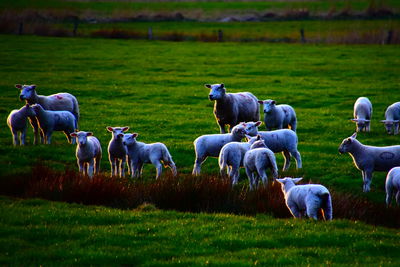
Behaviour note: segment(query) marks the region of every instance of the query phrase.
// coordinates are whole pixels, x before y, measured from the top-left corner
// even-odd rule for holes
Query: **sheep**
[[[112,137],[109,143],[108,147],[108,151],[109,159],[111,167],[111,176],[115,176],[124,177],[125,175],[125,169],[126,157],[127,153],[125,145],[123,143],[124,132],[128,131],[130,127],[114,127],[106,126],[106,130],[112,133]]]
[[[36,118],[43,136],[44,136],[44,144],[50,144],[53,131],[63,131],[67,138],[69,143],[75,144],[75,139],[69,135],[77,129],[77,123],[75,117],[71,112],[67,111],[58,111],[46,110],[39,104],[33,104],[32,108],[36,114]]]
[[[380,147],[364,145],[356,139],[358,133],[354,133],[352,136],[344,139],[339,147],[339,153],[349,153],[352,158],[355,165],[357,169],[361,170],[363,179],[363,192],[369,192],[373,173],[375,171],[388,171],[392,168],[396,166],[400,166],[400,145]]]
[[[400,102],[396,102],[391,105],[386,109],[385,114],[385,119],[380,122],[384,123],[387,133],[397,135],[399,132],[400,112]]]
[[[318,184],[295,185],[304,178],[294,178],[286,177],[282,179],[276,179],[281,185],[282,192],[283,192],[286,204],[292,215],[296,218],[300,218],[306,215],[310,218],[317,220],[318,218],[318,211],[322,209],[322,215],[325,220],[332,220],[333,216],[332,204],[331,197],[330,193],[328,189],[322,185]]]
[[[264,106],[263,112],[264,110],[264,120],[266,128],[269,131],[275,128],[278,129],[289,128],[294,131],[296,131],[297,125],[297,121],[296,114],[294,110],[291,106],[285,104],[277,105],[275,100],[270,100],[257,101]]]
[[[98,139],[94,137],[92,132],[77,131],[79,132],[74,132],[70,134],[71,137],[76,138],[77,147],[76,150],[76,155],[79,172],[84,175],[88,175],[90,178],[93,177],[93,174],[99,174],[100,168],[100,163],[102,155],[102,151],[100,143]]]
[[[246,136],[248,138],[248,142],[231,142],[224,145],[221,150],[219,154],[219,161],[218,159],[220,170],[221,177],[225,177],[225,171],[227,171],[229,179],[232,179],[232,185],[236,185],[238,181],[239,177],[239,171],[240,167],[243,167],[243,160],[245,153],[249,150],[251,145],[256,141],[261,139],[260,135],[256,137]]]
[[[261,176],[262,183],[266,186],[268,182],[266,171],[267,167],[271,170],[273,178],[276,179],[278,176],[278,170],[274,153],[269,149],[265,146],[264,140],[258,140],[253,143],[250,148],[246,153],[243,160],[243,164],[245,168],[249,181],[250,190],[255,189],[258,185],[259,179]]]
[[[350,120],[356,123],[356,131],[359,132],[363,131],[368,132],[370,132],[370,125],[372,114],[372,105],[370,101],[367,97],[359,97],[355,103],[354,106],[354,119]]]
[[[218,157],[221,149],[224,145],[230,142],[235,142],[233,141],[240,142],[245,136],[245,130],[243,126],[239,124],[233,127],[232,132],[227,134],[219,134],[203,135],[194,140],[194,144],[196,157],[194,167],[192,173],[194,175],[199,175],[201,171],[201,166],[205,160],[209,157]]]
[[[130,171],[132,178],[142,176],[143,166],[144,163],[150,163],[155,166],[157,171],[156,176],[156,180],[160,177],[162,173],[162,165],[171,169],[173,176],[177,176],[177,172],[175,164],[166,146],[162,143],[158,143],[146,144],[142,142],[137,142],[136,137],[138,136],[137,132],[132,134],[125,134],[123,138],[123,144],[127,147],[128,168]]]
[[[47,96],[38,95],[36,91],[36,85],[26,85],[16,84],[15,87],[21,91],[19,97],[21,101],[24,101],[28,104],[40,104],[45,110],[62,111],[70,111],[74,116],[76,120],[77,126],[79,121],[79,108],[77,100],[74,96],[68,93],[59,93]],[[29,118],[30,123],[33,128],[34,132],[34,144],[39,144],[38,136],[40,132],[41,142],[42,144],[44,141],[44,136],[40,130],[39,132],[38,123],[34,117]]]
[[[388,173],[386,179],[385,187],[386,193],[386,203],[388,207],[390,205],[392,200],[392,196],[395,195],[396,201],[397,204],[400,205],[400,167],[393,167]]]
[[[223,84],[205,84],[205,87],[210,89],[209,98],[210,101],[215,101],[214,108],[214,115],[219,126],[221,135],[225,133],[225,125],[229,125],[229,132],[231,132],[233,127],[242,121],[255,121],[259,120],[259,106],[257,102],[258,100],[253,94],[249,92],[233,93],[226,93],[226,89]]]
[[[291,156],[295,157],[297,170],[298,169],[302,168],[301,156],[297,148],[298,142],[298,138],[296,132],[288,129],[283,129],[271,131],[258,131],[258,127],[263,123],[260,121],[256,122],[249,122],[243,123],[246,130],[246,134],[251,136],[255,136],[259,134],[264,141],[266,145],[271,151],[275,153],[282,152],[285,161],[284,164],[283,171],[287,171],[289,169]]]
[[[7,124],[10,129],[11,132],[13,137],[13,145],[15,146],[20,144],[21,146],[26,144],[26,134],[27,118],[29,117],[33,117],[37,114],[33,111],[32,107],[31,109],[28,103],[18,110],[16,109],[11,111],[8,117],[7,118]],[[20,138],[18,138],[18,132],[20,132]]]

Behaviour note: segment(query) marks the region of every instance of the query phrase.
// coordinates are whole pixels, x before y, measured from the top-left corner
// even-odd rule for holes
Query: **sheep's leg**
[[[168,166],[171,170],[173,176],[176,176],[177,175],[177,171],[176,166],[174,162],[170,162],[169,164],[168,162]]]
[[[12,132],[13,138],[13,144],[14,146],[19,145],[19,143],[18,132],[13,130]]]
[[[125,170],[126,158],[122,158],[120,161],[120,177],[125,177]]]
[[[370,186],[372,179],[372,170],[364,170],[363,173],[363,178],[364,186],[363,191],[365,192],[369,192],[370,190]]]
[[[300,154],[297,150],[293,150],[295,151],[291,151],[290,154],[295,158],[296,162],[296,167],[297,169],[301,169],[302,167],[301,155]]]
[[[306,213],[309,218],[314,218],[312,219],[318,220],[318,209],[314,207],[307,207],[306,209]]]
[[[239,179],[239,168],[234,168],[231,173],[232,185],[233,186],[237,184]]]
[[[156,179],[159,179],[161,177],[162,171],[162,164],[158,161],[153,162],[152,163],[156,168]]]
[[[77,158],[77,163],[79,170],[79,172],[83,174],[84,172],[84,162],[78,159]]]
[[[225,124],[219,121],[218,120],[219,129],[220,127],[220,132],[221,134],[225,134],[226,133],[225,128]]]
[[[292,123],[290,125],[291,130],[295,131],[296,133],[297,125],[297,120],[296,120],[292,121]]]
[[[262,167],[258,167],[257,170],[258,175],[261,179],[261,181],[264,187],[266,187],[268,183],[268,178],[266,174],[266,170],[263,168]],[[257,184],[258,186],[258,182],[257,180]]]
[[[196,158],[194,166],[192,173],[192,175],[196,175],[194,176],[200,175],[201,170],[201,166],[206,159],[208,157],[204,156],[200,156],[196,155]]]
[[[115,174],[116,167],[115,162],[115,158],[114,158],[110,156],[109,155],[109,160],[111,167],[111,176],[114,176]]]
[[[225,169],[225,167],[220,168],[220,176],[223,178],[225,178],[227,173],[228,173],[229,168],[228,165]],[[229,177],[229,174],[228,175]]]
[[[94,169],[94,160],[92,157],[88,163],[87,175],[91,178],[93,177]]]
[[[389,206],[391,202],[393,194],[393,190],[392,186],[386,186],[386,205]],[[397,198],[397,195],[396,196]]]
[[[100,167],[101,155],[100,155],[96,157],[95,160],[95,167],[94,174],[99,174],[100,172]]]
[[[21,133],[20,139],[21,143],[21,145],[25,145],[26,143],[26,128],[22,130]]]
[[[33,142],[35,145],[38,144],[39,140],[38,141],[39,137],[39,132],[38,125],[36,117],[28,117],[29,121],[29,122],[31,125],[33,129],[34,135],[34,142]],[[42,142],[43,144],[43,141]]]
[[[288,207],[292,215],[296,218],[301,218],[301,213],[296,204],[287,204]]]
[[[282,150],[282,154],[284,158],[284,164],[283,171],[287,171],[289,169],[290,165],[291,156],[288,150],[284,150],[283,152]]]
[[[47,131],[45,135],[45,143],[47,144],[51,144],[51,141],[52,131]]]
[[[394,130],[394,135],[397,135],[399,132],[399,123],[395,123],[393,126]]]
[[[253,172],[250,171],[250,170],[246,168],[246,173],[248,177],[249,181],[249,185],[251,191],[252,190],[254,189],[254,181]]]
[[[131,167],[132,163],[131,165],[132,162],[131,159],[128,155],[126,156],[127,160],[127,169],[128,173],[131,177],[132,178],[133,169]]]
[[[396,201],[397,205],[400,205],[400,190],[398,190],[396,194]]]

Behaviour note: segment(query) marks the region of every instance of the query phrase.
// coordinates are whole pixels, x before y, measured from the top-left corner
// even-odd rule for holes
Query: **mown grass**
[[[148,205],[136,210],[124,211],[96,206],[85,206],[45,201],[36,199],[22,200],[0,197],[0,264],[5,265],[120,265],[160,266],[171,265],[178,266],[199,265],[238,266],[263,265],[373,265],[396,266],[400,264],[398,255],[399,231],[366,225],[362,223],[337,220],[328,223],[316,222],[310,220],[276,219],[263,215],[253,217],[235,216],[227,214],[203,214],[183,213],[172,211],[159,211]]]

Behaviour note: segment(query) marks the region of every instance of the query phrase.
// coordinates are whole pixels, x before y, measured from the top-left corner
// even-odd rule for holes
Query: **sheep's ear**
[[[354,122],[358,122],[358,119],[349,119]]]
[[[257,136],[257,140],[261,140],[262,139],[261,135],[258,134]]]
[[[248,142],[252,137],[249,135],[245,134],[245,138],[247,139]]]
[[[276,101],[275,100],[271,100],[271,104],[276,104]]]
[[[302,177],[300,178],[293,178],[293,180],[292,178],[293,182],[297,184],[299,182],[304,178]]]
[[[36,89],[36,85],[33,84],[29,86],[33,89]]]
[[[93,136],[93,133],[91,132],[87,132],[86,135],[89,136]]]
[[[284,184],[284,179],[277,179],[279,178],[275,179],[275,181],[280,182],[278,183]]]
[[[15,87],[18,89],[22,89],[22,85],[20,84],[15,84]]]
[[[28,102],[26,105],[25,103],[25,107],[29,107],[29,106]]]
[[[260,104],[263,104],[265,102],[261,100],[258,100],[259,105]]]
[[[129,130],[129,127],[127,126],[125,127],[124,128],[123,126],[122,131],[125,132]]]
[[[357,132],[356,132],[350,137],[356,139],[357,135]]]
[[[262,121],[257,121],[255,124],[256,127],[260,126],[262,123]]]
[[[365,119],[364,121],[366,122],[370,122],[370,120]]]
[[[386,120],[381,120],[380,122],[382,123],[386,123],[388,121]]]
[[[77,133],[75,132],[71,133],[70,134],[71,137],[76,137],[77,135]]]
[[[134,133],[133,132],[132,137],[136,138],[138,135],[138,133]]]
[[[399,123],[399,120],[393,120],[393,123]]]
[[[224,88],[224,84],[222,82],[220,85],[220,88]]]
[[[109,126],[106,127],[107,131],[112,132],[113,132],[113,128]]]
[[[203,85],[207,88],[211,89],[211,85],[209,84],[208,84]]]

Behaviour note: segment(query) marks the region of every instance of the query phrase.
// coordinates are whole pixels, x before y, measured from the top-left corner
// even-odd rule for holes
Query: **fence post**
[[[217,40],[218,42],[222,42],[223,40],[223,32],[220,28],[218,31],[218,35]]]
[[[148,30],[148,40],[153,40],[153,34],[152,27],[149,27]]]
[[[305,43],[306,41],[305,37],[304,30],[302,27],[300,30],[301,39],[301,43]]]
[[[75,37],[77,35],[77,31],[79,24],[79,19],[76,17],[75,16],[73,23],[73,36]]]
[[[23,22],[21,22],[19,23],[18,34],[21,35],[23,34]]]
[[[392,42],[393,32],[394,31],[390,30],[387,32],[387,36],[385,42],[384,40],[384,44],[390,44]]]

